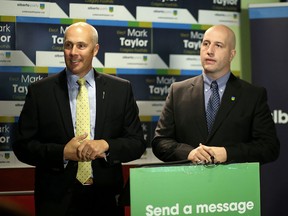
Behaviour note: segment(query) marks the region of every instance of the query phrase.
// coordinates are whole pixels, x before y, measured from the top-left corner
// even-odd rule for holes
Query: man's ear
[[[236,50],[234,48],[233,50],[231,50],[230,57],[230,61],[231,63],[236,54]]]

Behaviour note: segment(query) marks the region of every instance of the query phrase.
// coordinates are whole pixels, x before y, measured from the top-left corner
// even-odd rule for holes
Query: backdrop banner
[[[205,215],[222,216],[247,215],[260,216],[260,190],[259,167],[259,163],[242,163],[242,164],[216,165],[175,165],[150,167],[132,168],[130,170],[131,211],[132,216],[144,215],[148,216],[165,215]]]
[[[65,31],[70,24],[79,21],[84,21],[94,26],[98,30],[100,48],[97,56],[93,59],[92,66],[100,73],[104,73],[121,77],[130,81],[139,110],[139,115],[148,145],[146,151],[140,159],[128,163],[130,164],[149,163],[159,162],[152,152],[150,142],[154,135],[156,124],[165,102],[171,83],[202,74],[202,69],[200,58],[200,46],[204,33],[212,24],[226,24],[235,32],[237,39],[240,34],[240,0],[234,1],[188,0],[144,0],[140,1],[118,0],[101,1],[97,0],[71,0],[37,1],[25,0],[19,1],[1,0],[0,13],[0,162],[0,168],[22,167],[26,165],[18,161],[12,150],[12,144],[14,133],[6,118],[13,119],[13,127],[17,125],[19,116],[30,84],[59,72],[65,68],[63,45]],[[237,44],[237,54],[232,63],[232,72],[238,77],[241,72],[241,47]]]
[[[268,102],[270,106],[272,115],[276,126],[281,146],[280,151],[280,156],[277,161],[261,166],[261,196],[262,216],[282,216],[287,215],[287,208],[286,197],[288,193],[288,177],[287,179],[288,161],[287,155],[288,151],[288,139],[287,135],[288,127],[288,96],[287,85],[288,75],[287,67],[288,57],[287,53],[288,43],[288,3],[273,3],[268,4],[258,4],[250,5],[249,10],[251,33],[251,52],[252,74],[252,82],[257,85],[266,87],[268,94]]]

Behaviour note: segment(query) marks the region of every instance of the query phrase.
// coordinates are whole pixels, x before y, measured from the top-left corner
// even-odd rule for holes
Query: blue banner
[[[262,216],[281,215],[287,215],[285,199],[288,192],[287,174],[288,166],[288,160],[287,156],[288,150],[288,139],[287,135],[288,127],[288,105],[287,100],[288,96],[287,85],[288,76],[287,69],[288,56],[286,51],[288,47],[288,3],[279,3],[275,4],[252,5],[249,9],[251,32],[251,42],[252,82],[257,85],[264,86],[268,92],[268,100],[281,144],[280,156],[277,161],[263,166],[261,170],[261,187],[262,209]]]

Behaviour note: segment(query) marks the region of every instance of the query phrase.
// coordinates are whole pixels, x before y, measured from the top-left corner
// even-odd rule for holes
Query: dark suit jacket
[[[172,84],[164,107],[155,131],[155,136],[152,142],[153,153],[161,160],[166,161],[186,160],[190,151],[199,146],[200,143],[210,146],[225,146],[227,153],[227,162],[256,162],[265,163],[277,159],[279,152],[279,142],[276,135],[275,126],[267,102],[267,94],[264,88],[254,86],[244,81],[237,78],[231,74],[226,86],[222,99],[221,104],[214,123],[211,135],[209,136],[206,122],[205,111],[203,75]]]
[[[64,145],[75,136],[74,133],[69,101],[66,73],[63,71],[58,74],[46,78],[29,86],[24,106],[20,116],[18,134],[16,140],[13,144],[13,149],[18,159],[23,162],[31,165],[36,166],[35,175],[35,191],[36,209],[39,212],[46,212],[46,215],[64,215],[71,196],[71,190],[75,181],[77,169],[77,162],[73,161],[69,161],[67,166],[64,170],[63,157]],[[119,194],[123,184],[122,171],[121,162],[127,162],[140,158],[144,152],[146,147],[140,121],[138,115],[138,108],[134,99],[130,82],[110,75],[95,73],[95,79],[97,87],[97,94],[96,98],[97,112],[95,139],[105,139],[109,144],[109,150],[108,163],[103,159],[97,159],[92,161],[93,173],[95,177],[93,186],[107,193]]]

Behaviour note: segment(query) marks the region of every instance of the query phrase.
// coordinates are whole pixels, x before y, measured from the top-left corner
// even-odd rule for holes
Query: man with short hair
[[[129,81],[110,75],[98,73],[92,68],[92,61],[99,49],[98,34],[95,28],[87,23],[79,22],[71,25],[66,29],[64,37],[64,53],[66,69],[55,75],[46,78],[34,83],[29,86],[24,106],[19,119],[17,136],[12,148],[20,161],[35,166],[35,204],[37,216],[68,216],[91,215],[103,216],[110,215],[124,215],[123,209],[117,205],[117,198],[123,188],[122,162],[128,162],[140,158],[146,147],[138,114],[138,108],[133,96],[132,88]],[[75,135],[78,128],[76,118],[77,107],[77,95],[80,88],[80,80],[88,94],[84,101],[89,101],[89,111],[84,114],[89,116],[88,129],[79,135]],[[76,179],[78,167],[86,162],[88,163],[88,178],[83,181]]]
[[[195,164],[224,163],[257,162],[262,164],[276,160],[279,155],[279,141],[277,137],[275,126],[267,102],[267,94],[265,89],[261,87],[257,87],[235,77],[231,72],[230,65],[236,53],[235,47],[236,41],[234,32],[228,27],[224,25],[217,25],[211,27],[205,32],[201,46],[200,55],[203,71],[201,75],[179,82],[172,84],[155,131],[155,136],[152,142],[152,148],[155,155],[162,161],[172,161],[189,160]],[[215,85],[215,91],[211,90]],[[212,119],[210,113],[214,114]],[[211,112],[212,109],[217,112]]]

